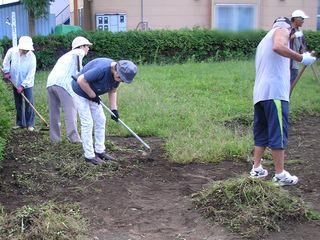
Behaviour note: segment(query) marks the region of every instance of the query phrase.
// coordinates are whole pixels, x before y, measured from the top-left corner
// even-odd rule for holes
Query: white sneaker
[[[253,166],[252,169],[250,172],[250,177],[253,178],[264,178],[268,175],[268,171],[261,166],[259,168],[255,169],[254,168]]]
[[[30,126],[26,129],[31,132],[34,131],[34,127]]]
[[[297,184],[298,180],[298,178],[297,176],[293,176],[288,172],[284,170],[282,176],[278,177],[274,176],[273,178],[273,182],[274,182],[280,186],[284,186],[293,185]]]
[[[12,127],[13,130],[22,129],[23,127],[24,126],[17,125]]]

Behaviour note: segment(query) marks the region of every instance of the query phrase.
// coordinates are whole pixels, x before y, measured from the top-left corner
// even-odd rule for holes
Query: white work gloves
[[[296,38],[303,37],[303,32],[301,31],[296,31],[294,34]]]
[[[303,65],[307,65],[307,66],[312,64],[316,61],[316,57],[312,56],[311,53],[307,52],[306,52],[302,54],[302,58],[303,57],[301,62]]]

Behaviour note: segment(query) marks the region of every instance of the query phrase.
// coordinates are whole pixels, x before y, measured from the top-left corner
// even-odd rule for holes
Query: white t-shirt
[[[269,31],[266,36],[262,39],[257,48],[256,55],[255,65],[256,71],[256,75],[253,93],[253,100],[254,104],[260,101],[276,99],[279,100],[289,101],[290,91],[290,59],[282,56],[277,53],[273,51],[273,36],[275,31],[280,28],[276,27]]]
[[[82,60],[85,55],[85,51],[81,49],[77,48],[70,51],[60,57],[52,70],[49,75],[47,81],[47,86],[45,87],[49,87],[55,85],[59,86],[63,88],[72,96],[74,95],[71,84],[72,79],[71,75],[76,75],[78,71],[78,62],[77,58],[79,55],[79,63],[82,69]]]

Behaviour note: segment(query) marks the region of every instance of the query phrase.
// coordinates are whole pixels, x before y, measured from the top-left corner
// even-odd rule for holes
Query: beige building
[[[274,19],[279,16],[285,16],[290,17],[291,12],[297,9],[303,10],[310,18],[305,20],[304,29],[317,30],[317,23],[319,0],[70,0],[71,18],[71,23],[82,26],[85,30],[97,29],[113,31],[123,31],[135,29],[169,29],[192,28],[198,27],[202,28],[238,31],[250,29],[262,29],[269,30]],[[78,9],[78,11],[73,10]]]

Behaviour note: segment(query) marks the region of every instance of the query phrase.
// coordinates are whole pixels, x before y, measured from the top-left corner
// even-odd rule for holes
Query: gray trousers
[[[54,85],[47,88],[49,108],[50,124],[50,140],[56,142],[61,141],[61,135],[60,108],[62,107],[64,113],[64,117],[67,137],[70,142],[82,142],[78,132],[77,127],[77,112],[73,100],[72,96],[63,88],[56,85]]]

